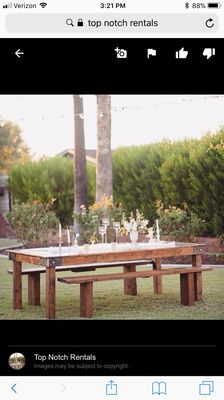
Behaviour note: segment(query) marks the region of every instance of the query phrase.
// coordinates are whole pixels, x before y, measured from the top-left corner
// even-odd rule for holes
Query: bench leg
[[[202,273],[200,272],[194,274],[194,287],[195,301],[202,301]],[[197,255],[193,255],[192,258],[192,266],[195,267],[199,267],[200,269],[202,262],[202,258],[201,254]]]
[[[36,273],[30,273],[28,276],[28,304],[31,305],[36,306],[40,305],[40,273],[38,272],[34,272]]]
[[[137,295],[137,285],[136,278],[130,278],[128,279],[124,279],[124,294],[129,295]],[[136,272],[136,266],[134,265],[125,265],[127,266],[123,266],[123,272]]]
[[[162,276],[154,276],[153,279],[154,293],[157,294],[162,294]],[[161,258],[157,258],[153,264],[153,270],[160,270],[161,268]]]
[[[187,273],[185,274],[180,274],[180,292],[181,304],[186,306],[190,306],[194,304],[195,297],[194,292],[194,278],[192,273]]]
[[[80,317],[91,318],[93,314],[93,282],[88,282],[86,283],[81,283],[80,286]]]

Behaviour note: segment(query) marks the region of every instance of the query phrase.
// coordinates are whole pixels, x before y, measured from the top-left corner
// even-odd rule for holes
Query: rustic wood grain
[[[35,306],[39,306],[40,304],[40,273],[38,272],[33,272],[28,275],[28,303],[31,305]]]
[[[194,276],[194,289],[195,301],[202,301],[202,274],[200,273],[195,273]],[[193,268],[200,268],[202,263],[202,258],[201,254],[197,254],[192,256],[192,264]]]
[[[55,289],[55,278],[56,272],[54,267],[52,267],[46,269],[46,318],[49,319],[55,319],[55,300],[56,296]]]
[[[91,275],[82,276],[74,277],[61,277],[57,278],[58,281],[69,284],[78,284],[86,282],[95,282],[115,280],[123,279],[140,278],[154,276],[169,275],[178,274],[182,275],[183,274],[189,274],[193,275],[196,272],[203,272],[212,271],[212,268],[208,267],[203,268],[172,268],[157,270],[150,270],[131,272],[125,272],[109,274]]]
[[[59,264],[73,270],[77,267],[77,272],[82,268],[93,268],[93,264],[99,264],[99,268],[109,263],[116,263],[121,265],[126,263],[135,261],[137,264],[144,260],[148,263],[153,259],[160,259],[163,257],[169,257],[193,255],[193,266],[197,264],[203,248],[203,245],[191,243],[177,243],[175,247],[167,247],[158,249],[142,249],[138,248],[126,251],[126,250],[115,251],[73,255],[55,257],[46,254],[46,249],[30,249],[30,255],[28,249],[14,250],[9,250],[9,258],[14,261],[13,284],[13,302],[15,310],[22,308],[22,276],[21,263],[24,262],[36,265],[43,265],[46,269],[46,317],[50,319],[55,318],[55,265],[53,263],[58,260]],[[154,289],[156,293],[162,293],[162,275],[171,274],[171,272],[164,272],[160,273],[159,268],[159,262],[157,262],[157,268],[153,271],[153,275],[145,275],[143,270],[143,277],[154,276]],[[196,269],[194,269],[194,293],[196,299],[202,299],[202,294],[201,275],[196,273]],[[141,276],[137,275],[126,276],[126,274],[125,279],[134,279]],[[134,284],[132,289],[125,288],[134,292]],[[109,274],[107,280],[110,280]],[[31,285],[33,290],[34,284]],[[35,297],[36,294],[31,295]],[[37,301],[33,299],[31,301]],[[137,293],[137,285],[136,290]]]
[[[153,281],[154,293],[157,294],[162,294],[162,277],[161,275],[159,276],[155,276],[153,277]],[[161,258],[156,258],[153,265],[153,270],[161,270]]]
[[[21,275],[22,267],[22,263],[18,261],[14,261],[13,264],[13,305],[15,310],[18,309],[22,309],[22,273]]]
[[[133,279],[124,279],[124,294],[129,295],[137,295],[137,285],[136,278],[131,278]],[[132,272],[136,272],[136,266],[134,265],[125,265],[127,266],[123,266],[123,272],[126,273]]]
[[[191,273],[184,273],[180,274],[180,292],[181,304],[186,306],[190,306],[194,304],[194,298],[195,300],[194,293],[194,275]]]
[[[93,283],[91,282],[86,282],[81,284],[80,285],[80,317],[91,318],[93,314]]]

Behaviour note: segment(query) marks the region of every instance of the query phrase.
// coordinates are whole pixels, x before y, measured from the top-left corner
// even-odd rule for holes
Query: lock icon
[[[79,27],[83,27],[84,23],[83,25],[83,20],[82,19],[78,19],[77,26]]]

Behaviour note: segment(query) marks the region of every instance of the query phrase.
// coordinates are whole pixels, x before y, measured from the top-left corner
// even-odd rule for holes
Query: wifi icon
[[[43,2],[39,4],[41,5],[40,6],[43,8],[45,8],[47,5],[47,3]]]

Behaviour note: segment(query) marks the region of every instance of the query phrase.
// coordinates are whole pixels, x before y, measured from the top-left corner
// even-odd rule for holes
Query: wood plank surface
[[[80,286],[80,317],[91,318],[93,314],[93,283],[91,282],[87,282],[89,283],[82,283]]]
[[[153,281],[154,293],[157,294],[162,294],[162,277],[161,275],[159,276],[153,276]],[[156,258],[153,266],[153,270],[161,270],[161,258]]]
[[[202,274],[200,273],[195,273],[194,276],[194,289],[195,301],[202,301]],[[192,258],[192,264],[193,268],[200,268],[202,263],[202,258],[201,254],[197,254],[199,255],[193,255]]]
[[[106,281],[124,279],[137,278],[149,276],[171,275],[176,274],[193,274],[196,272],[201,272],[212,271],[212,268],[208,267],[203,268],[177,268],[173,269],[173,268],[157,270],[152,270],[132,272],[120,273],[110,274],[94,275],[90,275],[74,277],[61,277],[57,278],[58,281],[69,284],[77,284],[85,282],[89,282]]]
[[[194,294],[194,278],[193,274],[189,273],[185,273],[187,274],[181,274],[180,277],[180,292],[181,304],[186,306],[190,306],[194,304],[195,297]]]
[[[136,278],[127,278],[129,279],[124,279],[124,294],[129,295],[133,295],[131,296],[137,295],[137,283]],[[136,266],[134,265],[125,265],[127,266],[123,266],[123,272],[126,273],[131,273],[136,272]]]
[[[13,306],[15,310],[18,309],[22,309],[22,273],[21,275],[22,268],[22,263],[18,261],[14,261],[13,264],[14,264],[13,271]]]
[[[28,276],[28,304],[35,306],[39,306],[40,304],[40,273],[38,272],[34,272]]]
[[[46,269],[46,318],[49,319],[55,319],[55,310],[56,306],[55,301],[56,297],[55,288],[55,281],[56,277],[55,276],[55,272],[56,272],[54,267],[52,267]]]
[[[49,256],[46,249],[29,249],[13,251],[9,250],[9,259],[15,258],[15,261],[25,262],[37,265],[42,265],[47,266],[52,259],[57,258],[61,258],[61,265],[91,263],[121,261],[137,259],[150,259],[183,255],[192,255],[201,253],[204,245],[203,244],[185,243],[176,243],[175,247],[154,248],[144,249],[139,248],[128,250],[123,249],[114,251],[96,253],[63,255],[58,254],[54,256]]]

